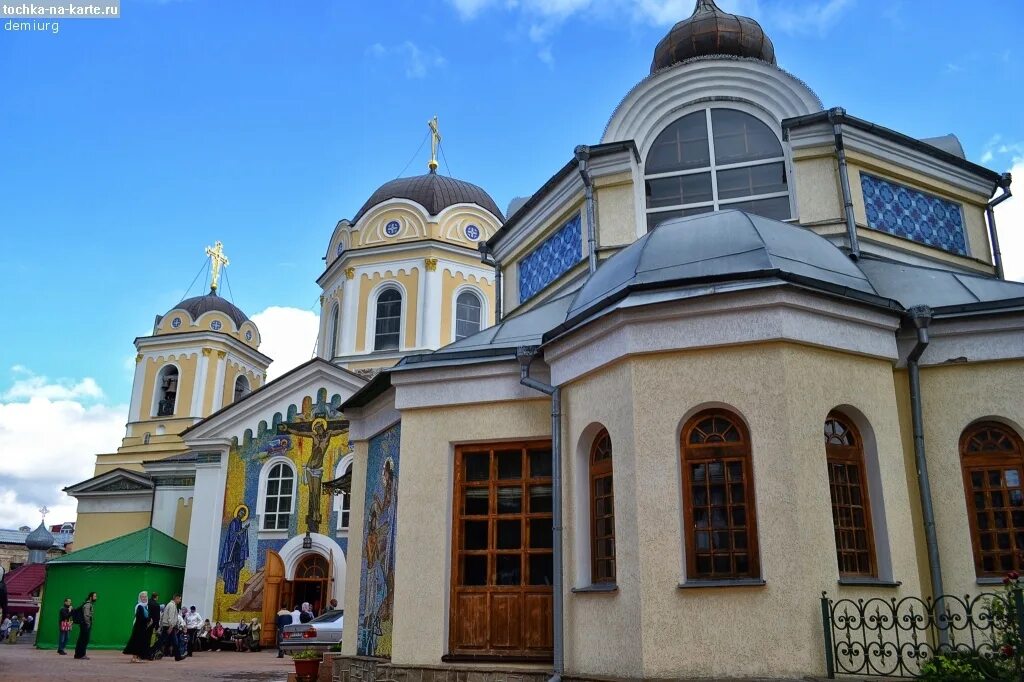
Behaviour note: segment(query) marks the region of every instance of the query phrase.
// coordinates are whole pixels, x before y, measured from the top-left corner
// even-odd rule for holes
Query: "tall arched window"
[[[738,209],[780,220],[791,218],[784,154],[779,139],[769,127],[752,115],[734,109],[714,108],[691,113],[673,122],[658,135],[647,155],[645,166],[648,230],[671,218],[728,209]]]
[[[481,330],[482,304],[480,297],[472,291],[463,291],[456,299],[456,317],[455,340],[459,340],[477,333]]]
[[[251,392],[250,384],[247,378],[243,375],[239,375],[235,380],[234,389],[234,402],[236,402]]]
[[[614,512],[614,494],[612,460],[612,444],[607,430],[603,429],[596,438],[591,449],[590,465],[591,531],[591,569],[592,583],[615,583],[616,579]]]
[[[338,531],[348,531],[350,524],[351,498],[351,492],[341,492],[336,496],[338,497],[337,506],[338,515],[337,519]],[[338,478],[343,477],[351,471],[351,459],[345,466],[338,471]]]
[[[827,416],[824,425],[824,436],[837,556],[838,569],[841,576],[877,576],[877,568],[863,442],[858,431],[850,419],[841,413],[834,411]]]
[[[338,353],[338,341],[340,334],[339,324],[340,320],[340,315],[339,306],[336,302],[332,307],[332,311],[329,320],[329,327],[328,334],[329,341],[328,345],[329,353],[329,359],[333,359]]]
[[[402,294],[396,288],[389,288],[380,293],[377,299],[376,308],[374,350],[397,350],[400,346],[401,318],[402,310]]]
[[[971,426],[961,435],[960,448],[965,489],[977,576],[1003,576],[1007,571],[1024,569],[1024,493],[1021,482],[1024,471],[1024,448],[1018,434],[1007,426],[994,422],[982,422]]]
[[[706,410],[692,417],[683,428],[681,438],[685,544],[688,578],[717,579],[760,578],[754,500],[754,492],[750,442],[746,427],[736,415],[723,410]]]
[[[178,368],[173,365],[166,365],[159,373],[157,379],[154,412],[156,416],[174,416],[176,409],[176,399],[178,387],[179,373]]]
[[[295,478],[293,470],[283,462],[277,462],[271,466],[265,485],[265,501],[263,509],[263,530],[288,530],[293,507],[295,494],[294,490]]]

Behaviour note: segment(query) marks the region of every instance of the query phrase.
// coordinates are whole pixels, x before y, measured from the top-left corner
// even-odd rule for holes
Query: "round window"
[[[251,330],[247,330],[245,333],[245,338],[247,341],[251,341],[253,337],[253,334]]]
[[[385,232],[387,236],[391,237],[395,236],[399,233],[400,229],[400,225],[398,221],[392,220],[387,223],[385,227]]]
[[[465,227],[465,234],[467,238],[472,241],[478,240],[480,236],[480,229],[475,224],[470,224]]]
[[[213,321],[212,321],[210,326],[212,330],[217,331],[218,331],[222,328],[222,324],[219,320],[215,320]]]
[[[344,249],[344,244],[340,242],[339,242],[336,248],[336,256],[340,256],[343,253]]]
[[[171,327],[175,329],[176,329],[180,327],[182,323],[182,321],[180,317],[176,317],[172,319],[171,323]]]

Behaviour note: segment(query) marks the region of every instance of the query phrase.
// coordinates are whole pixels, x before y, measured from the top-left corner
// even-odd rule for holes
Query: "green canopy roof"
[[[171,537],[150,527],[49,560],[47,564],[144,564],[184,568],[186,560],[187,546]]]

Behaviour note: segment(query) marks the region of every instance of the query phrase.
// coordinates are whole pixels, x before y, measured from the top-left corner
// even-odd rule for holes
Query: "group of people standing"
[[[87,651],[94,619],[94,605],[98,597],[97,592],[90,592],[85,601],[79,607],[73,608],[71,597],[66,597],[59,614],[58,623],[59,630],[58,637],[58,655],[66,655],[66,647],[68,643],[73,625],[78,624],[79,632],[75,647],[75,659],[88,660]]]

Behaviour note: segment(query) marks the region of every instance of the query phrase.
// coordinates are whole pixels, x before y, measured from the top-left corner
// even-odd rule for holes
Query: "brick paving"
[[[278,659],[275,650],[256,653],[216,652],[200,652],[180,662],[176,662],[171,658],[156,661],[132,664],[129,657],[117,651],[89,651],[89,660],[75,660],[71,652],[66,656],[59,656],[54,650],[37,650],[29,639],[23,639],[12,645],[0,642],[0,680],[23,682],[79,681],[128,682],[139,680],[150,682],[286,682],[289,673],[294,672],[294,666],[290,658]]]

